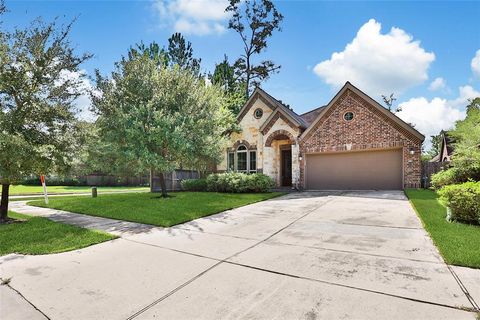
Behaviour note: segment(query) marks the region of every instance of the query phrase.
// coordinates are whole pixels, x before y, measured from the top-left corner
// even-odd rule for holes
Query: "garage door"
[[[306,156],[306,185],[307,189],[316,190],[367,190],[371,189],[384,190],[391,190],[402,189],[402,149],[377,151],[361,152],[353,152],[322,154],[312,154]]]

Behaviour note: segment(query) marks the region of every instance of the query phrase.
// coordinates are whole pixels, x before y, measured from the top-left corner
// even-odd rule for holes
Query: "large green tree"
[[[99,116],[96,122],[99,132],[100,144],[103,149],[103,154],[111,157],[111,161],[115,166],[138,173],[143,173],[147,171],[158,173],[163,196],[167,195],[164,178],[164,174],[173,170],[181,163],[185,166],[197,168],[219,160],[225,137],[221,135],[234,121],[234,117],[226,107],[223,92],[216,86],[209,86],[188,69],[183,69],[178,66],[171,68],[160,67],[157,61],[146,55],[138,55],[129,59],[124,59],[116,64],[115,70],[109,78],[103,77],[97,73],[97,87],[92,97],[94,109]]]
[[[466,118],[463,120],[457,121],[454,129],[448,132],[453,137],[455,142],[455,148],[452,157],[451,163],[461,180],[473,179],[474,180],[480,181],[480,96],[470,101],[470,103],[466,109]]]
[[[72,23],[60,28],[56,22],[48,23],[37,20],[25,29],[16,28],[12,31],[0,30],[0,181],[2,185],[2,193],[0,211],[0,222],[7,221],[9,186],[24,176],[34,174],[47,174],[53,171],[60,172],[68,167],[78,146],[76,140],[75,100],[85,91],[84,76],[79,67],[84,61],[90,58],[90,54],[76,54],[68,39]]]
[[[269,78],[271,74],[279,71],[280,66],[269,60],[254,61],[255,56],[262,54],[266,49],[268,44],[268,40],[272,35],[275,30],[281,30],[280,25],[284,17],[278,11],[272,1],[268,0],[231,0],[225,11],[232,13],[229,23],[229,28],[238,33],[242,41],[243,47],[243,52],[235,63],[235,70],[238,77],[245,82],[245,95],[249,96],[250,90]]]
[[[227,99],[227,105],[234,115],[237,115],[242,106],[243,106],[248,98],[245,93],[245,89],[246,85],[245,82],[239,81],[235,75],[235,69],[234,65],[230,64],[226,55],[225,54],[223,62],[216,64],[214,72],[210,77],[212,84],[216,85],[223,89],[226,95]]]
[[[168,58],[169,63],[171,67],[177,66],[182,69],[188,69],[192,72],[197,75],[200,73],[200,69],[201,59],[197,58],[194,58],[192,45],[190,41],[186,41],[181,33],[174,33],[168,40],[168,48],[167,52]]]

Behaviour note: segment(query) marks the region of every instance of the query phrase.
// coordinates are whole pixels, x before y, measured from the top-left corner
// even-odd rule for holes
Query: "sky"
[[[280,72],[262,84],[263,89],[291,106],[298,113],[303,113],[329,102],[343,84],[349,81],[378,101],[382,101],[381,95],[395,94],[395,104],[403,109],[397,115],[414,126],[428,138],[443,129],[448,129],[465,116],[465,107],[470,99],[480,95],[480,1],[424,1],[420,2],[394,1],[291,1],[274,1],[277,8],[283,15],[282,30],[273,34],[266,51],[257,59],[270,59],[281,66]],[[226,54],[232,63],[241,53],[241,41],[238,35],[227,28],[229,15],[224,12],[227,0],[82,1],[5,1],[9,11],[3,18],[5,28],[26,27],[38,16],[47,21],[57,18],[64,24],[77,17],[70,39],[78,52],[90,52],[95,56],[81,67],[91,76],[96,68],[106,75],[113,70],[115,62],[125,55],[129,47],[141,41],[148,43],[154,41],[163,46],[167,45],[169,36],[174,32],[181,32],[192,44],[195,56],[202,59],[202,70],[207,73],[213,71],[215,64],[220,62]],[[77,102],[85,109],[89,102],[85,96]]]

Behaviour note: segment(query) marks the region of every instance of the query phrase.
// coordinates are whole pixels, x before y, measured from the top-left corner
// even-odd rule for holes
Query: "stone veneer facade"
[[[312,123],[306,132],[304,127],[298,126],[269,104],[267,99],[258,97],[250,100],[250,104],[244,111],[239,123],[243,132],[231,134],[229,151],[243,142],[251,150],[257,150],[257,169],[273,178],[280,186],[280,150],[286,146],[290,145],[292,150],[292,185],[304,188],[305,154],[328,152],[369,151],[403,148],[403,186],[407,188],[420,186],[421,174],[421,159],[420,161],[422,139],[400,124],[395,120],[396,116],[387,115],[361,96],[347,87],[329,108],[319,110],[321,117],[316,122]],[[218,171],[227,171],[227,160],[225,155],[224,160],[217,167]],[[342,116],[347,112],[353,112],[355,118],[351,121],[345,121]],[[260,107],[263,111],[263,116],[259,119],[254,118],[254,111]]]

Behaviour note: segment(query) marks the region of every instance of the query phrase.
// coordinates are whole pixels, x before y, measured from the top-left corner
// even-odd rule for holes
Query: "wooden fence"
[[[178,169],[170,173],[165,174],[165,180],[166,186],[168,191],[177,191],[182,190],[181,181],[187,179],[198,179],[200,176],[199,172],[194,170],[184,170]],[[152,189],[156,192],[161,191],[160,180],[158,176],[154,176],[152,180],[153,187]]]
[[[84,181],[87,186],[148,186],[150,182],[149,180],[149,176],[127,177],[120,177],[108,175],[100,175],[92,174],[80,177],[79,176],[79,180]]]
[[[430,186],[431,177],[433,174],[445,169],[449,167],[449,162],[433,162],[423,161],[422,164],[422,187],[425,188],[429,188]]]

